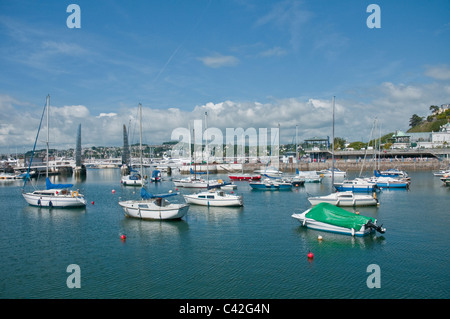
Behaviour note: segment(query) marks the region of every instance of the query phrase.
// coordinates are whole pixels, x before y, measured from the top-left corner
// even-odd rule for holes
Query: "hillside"
[[[438,114],[434,114],[430,115],[425,119],[415,114],[411,117],[410,121],[410,125],[414,125],[406,133],[428,132],[432,132],[432,131],[436,132],[440,130],[440,127],[450,121],[450,109],[447,110]],[[433,108],[437,108],[437,106],[430,106],[430,110]]]
[[[446,119],[436,119],[438,120],[434,120],[431,122],[425,121],[420,124],[413,127],[408,130],[407,133],[427,132],[432,132],[432,131],[436,132],[439,131],[440,127],[441,126],[447,123],[449,121]]]

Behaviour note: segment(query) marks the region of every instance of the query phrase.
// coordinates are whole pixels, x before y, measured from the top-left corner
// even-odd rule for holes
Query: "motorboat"
[[[374,170],[374,175],[377,177],[388,177],[405,178],[409,178],[407,173],[404,171],[393,168],[394,169],[390,169],[382,171],[378,170]]]
[[[121,177],[121,184],[125,186],[136,186],[140,187],[144,186],[147,182],[147,180],[139,173],[135,170],[131,170],[130,174],[129,175],[125,175]]]
[[[321,183],[324,175],[320,174],[319,175],[317,171],[299,171],[297,168],[297,176],[300,178],[304,179],[305,183]]]
[[[345,178],[347,175],[347,173],[337,168],[334,168],[334,170],[331,168],[327,168],[329,169],[325,169],[317,171],[317,174],[322,175],[325,177],[330,177],[333,175],[333,171],[335,177],[340,177]]]
[[[332,204],[336,206],[343,207],[368,206],[378,206],[379,202],[375,192],[371,195],[363,194],[356,194],[351,191],[346,191],[342,192],[338,192],[332,193],[328,195],[322,196],[308,197],[308,201],[314,206],[324,202]]]
[[[380,188],[409,188],[410,182],[410,180],[405,178],[398,178],[390,177],[381,176],[377,177],[373,177],[367,180],[374,182],[375,184],[376,182],[377,187]]]
[[[437,177],[444,177],[446,175],[450,175],[450,169],[446,169],[448,170],[440,170],[436,172],[433,172],[433,175]]]
[[[377,225],[377,220],[373,218],[350,212],[344,209],[328,203],[321,203],[308,209],[302,213],[296,213],[292,214],[292,217],[298,220],[302,226],[312,229],[336,233],[354,236],[364,236],[376,231],[380,233],[385,233],[386,229]]]
[[[174,184],[177,187],[192,188],[208,188],[206,189],[216,188],[230,184],[232,184],[230,182],[226,182],[221,179],[215,180],[206,180],[201,178],[191,177],[191,176],[186,178],[178,179],[173,180]]]
[[[193,204],[207,206],[218,206],[222,207],[229,206],[243,206],[243,197],[240,195],[229,194],[224,192],[223,190],[211,190],[209,191],[200,192],[195,194],[183,195],[186,202],[190,204]]]
[[[124,210],[127,217],[149,220],[166,220],[181,219],[188,213],[189,205],[185,203],[172,203],[165,199],[168,197],[177,195],[180,193],[171,193],[154,195],[147,192],[145,188],[141,188],[141,194],[142,200],[134,200],[120,201],[119,204]]]
[[[261,181],[250,182],[249,185],[250,185],[252,189],[259,190],[291,190],[293,186],[291,182],[285,180],[277,179],[271,179],[267,178]]]
[[[335,183],[334,182],[334,187],[335,187],[337,191],[343,191],[364,192],[372,192],[376,190],[377,188],[377,184],[373,182],[360,178],[356,178],[352,180],[345,180],[341,182]]]

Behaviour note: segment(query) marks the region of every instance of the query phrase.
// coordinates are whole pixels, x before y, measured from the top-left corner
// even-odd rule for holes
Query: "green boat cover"
[[[320,203],[312,208],[305,216],[314,220],[326,223],[333,225],[347,228],[351,229],[352,228],[358,231],[370,220],[374,221],[372,218],[360,215],[347,211],[346,210],[328,203]]]

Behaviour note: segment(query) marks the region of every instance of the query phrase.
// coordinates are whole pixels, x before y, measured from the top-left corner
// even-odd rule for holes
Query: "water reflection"
[[[325,253],[334,253],[336,248],[348,248],[346,247],[365,249],[371,249],[380,244],[384,244],[385,239],[384,235],[373,232],[366,236],[360,237],[344,235],[321,231],[300,226],[299,226],[294,229],[294,233],[302,239],[305,247],[319,248],[326,249]],[[318,239],[320,235],[322,239]]]
[[[126,234],[127,238],[131,238],[135,237],[143,239],[147,239],[150,237],[166,238],[167,237],[177,237],[189,230],[189,225],[184,219],[178,220],[143,220],[132,218],[124,217],[120,223],[122,229],[121,234]]]

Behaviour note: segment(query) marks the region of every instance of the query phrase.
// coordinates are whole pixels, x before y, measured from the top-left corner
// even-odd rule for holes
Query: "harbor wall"
[[[419,159],[389,160],[390,159],[378,162],[368,160],[364,161],[336,160],[334,166],[339,169],[347,172],[364,170],[368,171],[372,170],[376,167],[381,170],[385,170],[395,168],[407,171],[438,170],[449,166],[449,161],[445,160],[431,159],[423,160]],[[245,163],[242,170],[242,164],[209,164],[208,169],[210,174],[221,173],[234,173],[239,172],[252,173],[256,170],[264,169],[266,166],[260,163]],[[288,173],[295,173],[297,169],[301,171],[320,170],[332,167],[332,163],[330,159],[329,161],[313,162],[285,163],[279,163],[278,170]],[[190,174],[191,168],[197,172],[206,172],[206,165],[198,165],[194,166],[186,165],[180,168],[180,174]]]

